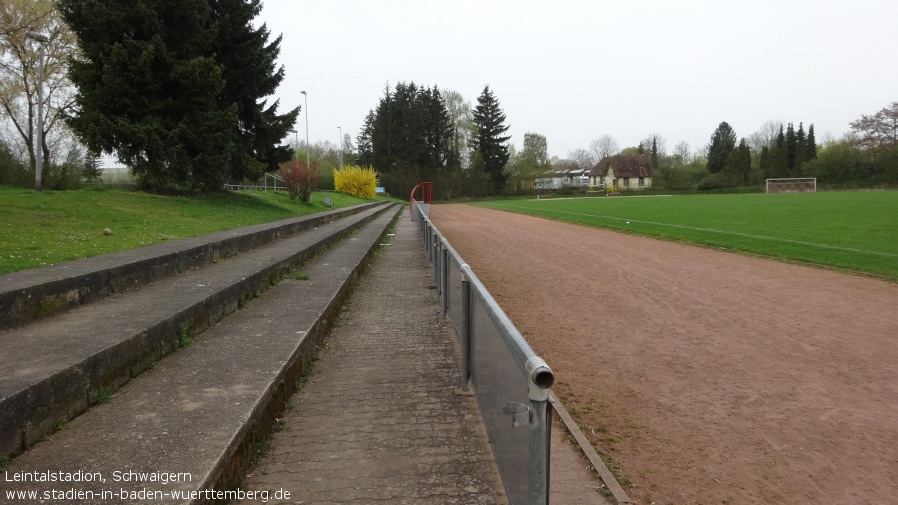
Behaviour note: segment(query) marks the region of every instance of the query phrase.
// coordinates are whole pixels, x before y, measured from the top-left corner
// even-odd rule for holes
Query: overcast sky
[[[524,133],[533,132],[546,136],[550,155],[562,157],[606,133],[612,135],[622,147],[633,146],[653,132],[665,137],[669,153],[678,141],[687,141],[694,152],[704,147],[721,120],[729,122],[739,137],[747,137],[768,120],[813,123],[819,140],[827,131],[837,138],[849,130],[849,122],[898,101],[898,0],[760,0],[737,2],[727,0],[511,1],[477,0],[263,0],[263,11],[257,21],[266,23],[274,36],[283,34],[281,60],[287,75],[277,94],[284,110],[303,104],[302,90],[308,91],[308,111],[304,108],[297,124],[300,138],[304,137],[307,111],[310,141],[339,141],[338,126],[355,141],[367,112],[376,106],[385,86],[402,81],[457,91],[474,105],[485,85],[490,85],[507,117],[511,142],[520,148]]]

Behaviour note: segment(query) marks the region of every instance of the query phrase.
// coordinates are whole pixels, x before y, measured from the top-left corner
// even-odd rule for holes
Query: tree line
[[[421,180],[432,180],[439,198],[533,193],[542,189],[539,183],[562,174],[587,173],[603,159],[618,154],[645,154],[655,169],[653,187],[664,191],[715,190],[762,188],[766,178],[816,177],[821,186],[857,187],[898,184],[898,102],[850,123],[851,131],[839,140],[828,138],[820,145],[813,124],[769,121],[752,134],[741,138],[725,120],[714,129],[707,145],[695,153],[686,142],[680,142],[668,153],[666,138],[653,132],[633,146],[622,148],[610,134],[601,135],[586,148],[569,151],[567,158],[549,157],[547,137],[533,132],[525,133],[521,150],[508,143],[506,118],[488,85],[479,97],[475,109],[455,92],[400,82],[392,89],[387,87],[376,108],[369,111],[358,139],[357,162],[374,167],[390,193],[404,195]],[[586,187],[574,188],[565,191],[587,191]]]
[[[98,173],[96,160],[101,153],[114,154],[134,171],[142,188],[157,191],[171,187],[215,191],[228,179],[256,179],[273,170],[302,146],[283,144],[300,111],[278,112],[278,102],[267,103],[284,78],[284,68],[276,65],[282,37],[273,38],[265,25],[252,26],[261,9],[261,0],[140,0],[133,2],[85,2],[78,0],[5,0],[0,13],[0,184],[28,185],[34,176],[37,153],[45,160],[44,187],[62,187]],[[434,180],[442,198],[533,192],[539,180],[561,172],[588,171],[606,157],[622,153],[640,153],[650,157],[657,174],[653,186],[673,190],[760,186],[769,177],[816,177],[822,185],[861,186],[898,184],[898,155],[896,145],[898,101],[850,123],[851,130],[840,139],[826,138],[819,144],[813,124],[769,121],[753,134],[740,138],[725,121],[714,130],[708,145],[695,152],[683,141],[668,152],[666,138],[653,132],[633,146],[622,148],[611,135],[602,135],[585,148],[569,152],[566,158],[549,157],[547,137],[532,131],[525,133],[521,150],[509,143],[507,119],[493,90],[486,85],[474,105],[454,91],[402,82],[387,88],[367,116],[354,148],[349,141],[325,150],[336,167],[344,155],[356,157],[356,163],[374,166],[390,192],[401,197],[422,180]],[[40,48],[45,49],[45,122],[39,136],[36,112]]]
[[[68,144],[81,147],[83,160],[94,160],[101,154],[113,154],[136,174],[141,188],[156,191],[173,188],[216,191],[229,179],[257,179],[293,156],[291,147],[280,144],[295,124],[299,108],[279,114],[277,101],[267,103],[284,78],[284,68],[276,64],[282,37],[269,40],[271,35],[265,24],[255,28],[252,21],[261,13],[261,0],[139,0],[131,2],[85,2],[78,0],[11,0],[3,9],[0,30],[0,80],[25,83],[17,88],[3,87],[0,103],[8,112],[23,142],[33,174],[35,148],[43,148],[47,159],[54,159],[49,145],[34,147],[36,123],[34,116],[37,48],[33,33],[41,33],[48,38],[47,79],[51,93],[57,92],[44,132],[47,139],[51,130],[72,132]],[[0,156],[17,157],[10,141],[5,138]],[[0,167],[0,184],[5,181]]]
[[[368,112],[357,140],[357,163],[374,167],[388,193],[400,196],[407,195],[416,184],[424,180],[434,181],[439,197],[498,195],[504,192],[508,176],[505,171],[509,158],[506,118],[495,95],[489,86],[485,86],[474,108],[456,92],[442,92],[437,86],[423,87],[413,83],[398,82],[392,89],[387,87],[375,108]]]
[[[818,145],[813,123],[806,130],[800,121],[796,129],[792,123],[769,121],[753,134],[735,144],[736,134],[726,122],[722,122],[714,132],[706,150],[706,174],[693,172],[691,179],[683,181],[684,172],[663,163],[659,166],[662,178],[676,189],[716,189],[745,186],[762,186],[766,178],[815,177],[822,187],[846,188],[863,187],[893,187],[898,185],[898,102],[894,102],[872,115],[864,115],[848,124],[851,129],[840,139],[828,138]]]

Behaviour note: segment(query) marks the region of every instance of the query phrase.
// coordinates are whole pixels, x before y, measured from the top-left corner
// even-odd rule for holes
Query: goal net
[[[766,179],[766,193],[804,192],[816,192],[817,185],[816,178],[777,178],[775,179]]]

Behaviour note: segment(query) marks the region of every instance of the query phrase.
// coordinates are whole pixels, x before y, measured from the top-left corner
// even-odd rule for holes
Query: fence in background
[[[263,179],[262,184],[253,184],[249,185],[245,184],[226,184],[224,189],[233,190],[281,190],[286,190],[287,188],[285,181],[280,175],[269,173],[265,173]]]
[[[434,269],[434,278],[441,297],[443,311],[454,327],[462,357],[460,369],[460,388],[466,392],[472,383],[509,501],[511,505],[544,505],[548,503],[551,412],[549,405],[550,388],[554,381],[554,374],[542,358],[537,356],[471,269],[430,221],[429,212],[420,207],[422,202],[412,200],[412,214],[418,222],[428,258]]]

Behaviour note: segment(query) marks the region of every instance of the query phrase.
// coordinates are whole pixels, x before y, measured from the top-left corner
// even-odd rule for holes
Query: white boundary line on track
[[[604,219],[667,227],[722,234],[723,235],[732,235],[747,238],[777,242],[853,253],[858,253],[891,258],[898,258],[898,254],[822,244],[765,236],[736,232],[673,224],[614,217],[557,210],[543,208],[542,211],[586,217],[592,217]],[[526,207],[505,205],[506,208],[513,208],[525,210],[533,210]]]

